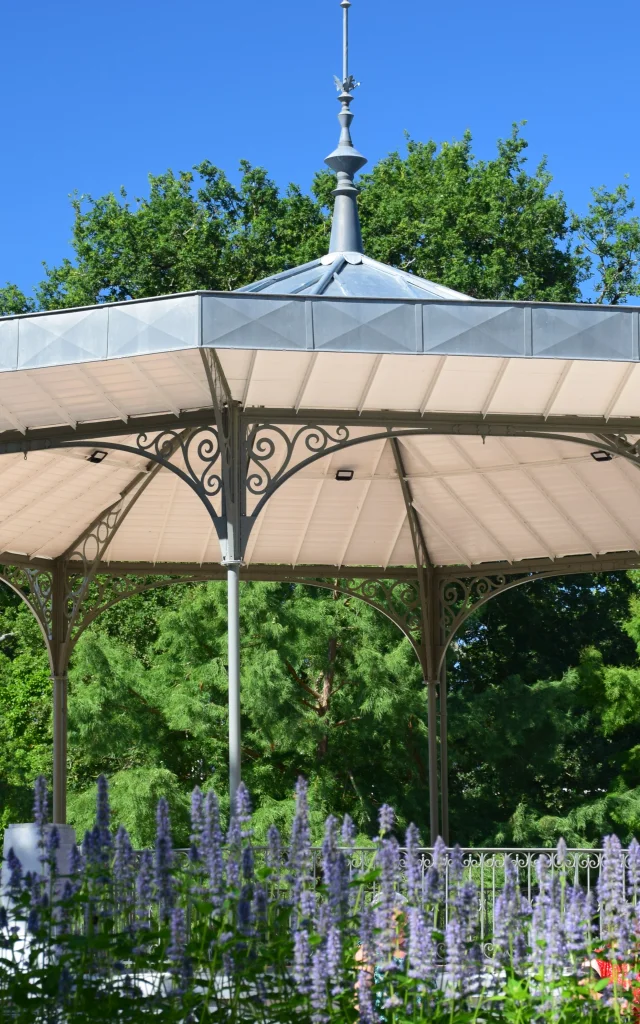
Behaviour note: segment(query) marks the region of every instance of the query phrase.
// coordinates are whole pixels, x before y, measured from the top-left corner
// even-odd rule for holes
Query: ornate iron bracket
[[[495,597],[508,591],[539,579],[556,577],[563,574],[559,568],[534,571],[511,575],[498,574],[478,576],[463,575],[440,578],[440,605],[443,642],[440,665],[444,663],[447,651],[461,626],[478,610]]]

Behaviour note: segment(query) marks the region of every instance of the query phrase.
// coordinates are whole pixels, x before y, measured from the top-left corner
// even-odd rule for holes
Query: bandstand
[[[640,567],[640,308],[476,300],[370,259],[363,253],[354,177],[366,162],[350,140],[354,81],[347,68],[348,0],[342,0],[346,55],[339,87],[341,137],[327,162],[337,175],[330,253],[233,293],[201,292],[0,319],[0,556],[4,581],[26,601],[40,625],[50,657],[54,711],[54,821],[66,823],[67,671],[75,642],[104,608],[141,590],[186,580],[227,579],[229,618],[229,755],[231,792],[238,787],[241,768],[239,580],[280,580],[328,588],[364,600],[392,620],[409,639],[421,664],[428,707],[430,831],[448,840],[446,650],[465,619],[490,599],[537,578]],[[102,576],[118,582],[105,589]]]

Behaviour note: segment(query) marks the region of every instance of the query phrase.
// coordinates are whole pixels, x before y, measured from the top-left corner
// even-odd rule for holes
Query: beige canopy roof
[[[348,423],[351,439],[376,435],[378,439],[333,453],[302,470],[272,496],[252,532],[246,552],[247,566],[401,566],[415,563],[405,503],[389,441],[378,435],[392,424],[398,429],[435,431],[400,437],[405,473],[433,563],[441,565],[470,565],[640,550],[640,473],[627,457],[595,462],[591,453],[602,448],[601,430],[640,433],[640,364],[604,349],[605,358],[473,354],[473,348],[505,350],[505,337],[520,343],[519,327],[532,312],[561,315],[565,306],[396,300],[385,305],[413,325],[418,314],[433,319],[473,309],[482,327],[466,330],[466,352],[399,351],[392,338],[385,351],[332,351],[277,347],[267,331],[264,348],[256,347],[255,333],[265,317],[283,333],[291,328],[290,299],[268,297],[256,313],[256,298],[235,296],[232,301],[255,304],[244,313],[246,346],[216,348],[233,400],[254,418],[280,424],[291,437],[301,423]],[[134,442],[139,424],[170,428],[213,421],[211,390],[201,355],[208,342],[202,324],[221,334],[229,310],[202,312],[205,295],[0,320],[0,339],[16,338],[0,378],[0,531],[2,558],[53,559],[64,553],[103,510],[111,506],[147,464],[133,453],[110,450],[102,462],[90,462],[91,449],[45,447],[56,439]],[[106,551],[105,561],[165,567],[172,562],[197,567],[220,562],[220,547],[210,517],[195,493],[170,472],[161,470],[139,498]],[[368,328],[371,348],[378,339],[366,300],[357,301],[360,334]],[[630,309],[614,313],[633,341],[639,313]],[[353,316],[354,299],[331,299],[333,317]],[[594,313],[600,331],[602,309],[572,307],[584,318]],[[339,469],[354,470],[351,482],[335,480]],[[303,325],[310,304],[328,301],[317,298],[301,303]],[[273,465],[284,456],[276,438]],[[507,314],[510,333],[498,324]],[[613,338],[622,328],[614,320]]]

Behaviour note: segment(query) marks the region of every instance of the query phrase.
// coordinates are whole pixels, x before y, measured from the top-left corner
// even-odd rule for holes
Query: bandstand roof
[[[379,433],[389,424],[405,428],[433,428],[433,434],[401,437],[405,472],[433,563],[455,565],[636,553],[640,548],[640,473],[626,458],[594,462],[600,431],[613,429],[640,436],[639,309],[391,297],[332,297],[243,292],[195,294],[2,319],[0,325],[0,550],[4,561],[52,559],[64,553],[101,511],[111,506],[142,469],[140,457],[112,450],[101,464],[89,462],[87,448],[49,449],[51,441],[134,437],[139,430],[212,422],[211,396],[200,349],[215,348],[235,401],[253,417],[281,424],[290,435],[300,423],[348,423],[352,437]],[[295,476],[272,497],[253,532],[246,557],[248,567],[289,566],[407,566],[415,562],[402,490],[388,439],[380,438],[324,458]],[[219,545],[206,512],[196,496],[168,471],[158,473],[130,512],[105,556],[113,564],[204,567],[220,562]],[[351,483],[334,479],[340,467],[355,470]],[[570,429],[586,446],[555,436]],[[526,427],[540,436],[518,437]]]

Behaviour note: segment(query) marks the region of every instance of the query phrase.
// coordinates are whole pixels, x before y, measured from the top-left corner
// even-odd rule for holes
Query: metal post
[[[435,681],[428,681],[427,685],[428,695],[428,746],[429,780],[430,835],[432,847],[439,835],[438,790],[438,775],[437,726],[437,685]]]
[[[235,803],[235,796],[241,780],[241,716],[240,693],[240,641],[239,594],[240,562],[227,563],[228,617],[228,701],[229,723],[229,782],[231,806]]]
[[[66,825],[67,781],[67,707],[68,679],[67,674],[52,676],[53,686],[53,823],[60,825]]]
[[[447,846],[450,846],[449,823],[448,761],[448,731],[447,708],[447,674],[445,661],[442,666],[440,678],[440,770],[441,805],[442,837]]]

